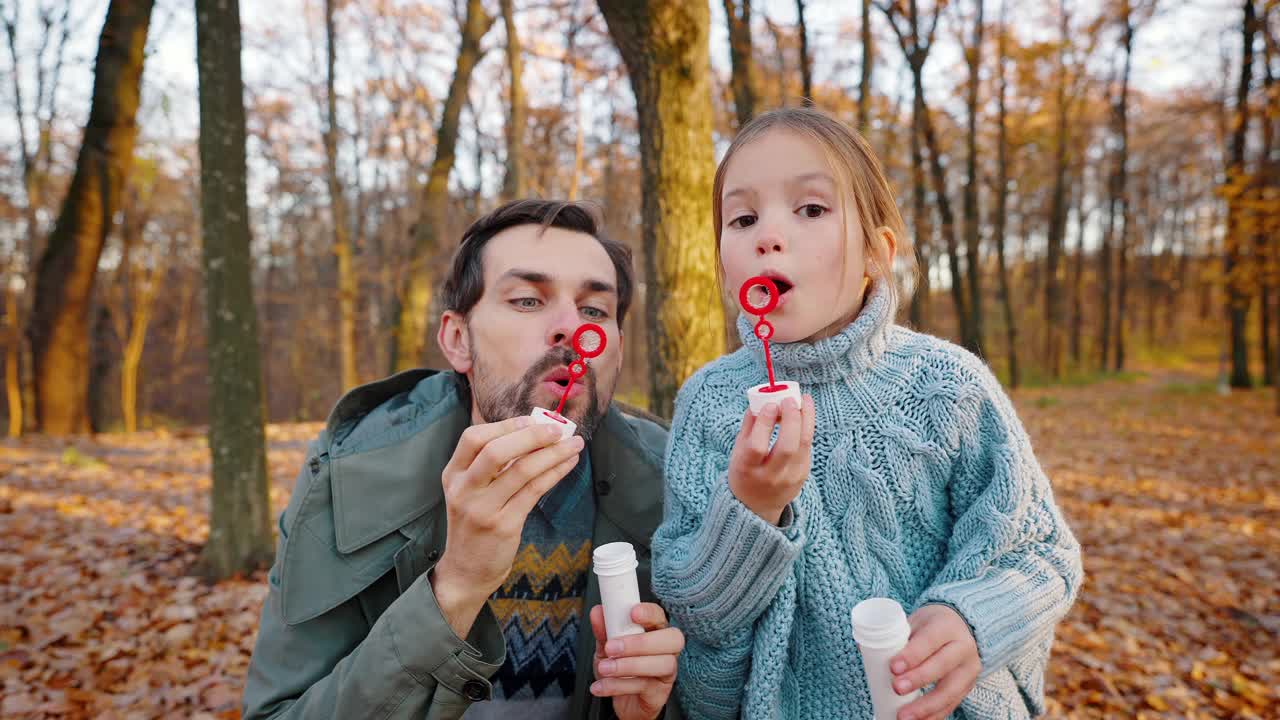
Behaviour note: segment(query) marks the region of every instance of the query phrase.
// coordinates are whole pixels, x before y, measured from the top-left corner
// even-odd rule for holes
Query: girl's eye
[[[754,215],[746,214],[737,217],[730,221],[729,224],[730,228],[744,229],[755,224],[756,218]]]
[[[827,212],[827,208],[821,205],[814,203],[803,205],[800,210],[804,215],[805,217],[813,219],[820,218]]]
[[[582,311],[589,319],[596,320],[602,320],[607,318],[607,313],[599,308],[591,307],[583,307]]]
[[[529,297],[515,299],[509,302],[514,306],[522,310],[531,310],[535,309],[540,305],[540,301],[538,299]]]

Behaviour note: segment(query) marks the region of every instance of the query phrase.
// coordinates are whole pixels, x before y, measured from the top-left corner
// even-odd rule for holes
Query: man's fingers
[[[606,631],[602,605],[596,605],[589,611],[589,618],[595,642],[595,647],[593,657],[593,676],[597,678],[601,676],[599,668],[600,662],[606,658],[604,647]]]
[[[589,617],[595,641],[595,656],[597,660],[605,657],[605,653],[606,629],[602,605],[596,605],[590,609]]]
[[[578,462],[579,458],[578,454],[574,453],[566,459],[540,475],[530,480],[517,490],[506,503],[499,512],[504,513],[509,513],[522,524],[526,517],[538,500],[552,488],[572,470]]]
[[[467,471],[473,482],[481,486],[493,480],[511,460],[516,460],[534,451],[555,443],[561,439],[558,428],[548,425],[537,424],[490,440],[477,455]]]
[[[900,695],[936,682],[964,663],[966,656],[966,649],[958,643],[952,642],[946,644],[916,667],[894,678],[894,689]]]
[[[658,655],[652,656],[613,658],[602,659],[597,664],[597,676],[601,678],[612,677],[635,677],[660,679],[668,681],[674,681],[677,669],[677,660],[675,655]]]
[[[520,458],[500,473],[489,487],[496,499],[495,504],[499,506],[504,504],[531,480],[540,476],[570,459],[578,457],[584,444],[583,438],[575,435],[547,446],[539,448]]]
[[[605,647],[606,655],[613,658],[661,655],[677,655],[684,649],[685,641],[683,632],[677,628],[668,628],[650,631],[640,634],[609,639]]]
[[[449,463],[450,469],[461,471],[467,469],[489,442],[532,425],[532,419],[527,416],[519,416],[498,422],[470,426],[462,434]]]
[[[935,717],[945,717],[961,703],[971,688],[977,673],[970,673],[955,671],[943,677],[933,690],[902,708],[896,716],[901,720],[922,720]]]

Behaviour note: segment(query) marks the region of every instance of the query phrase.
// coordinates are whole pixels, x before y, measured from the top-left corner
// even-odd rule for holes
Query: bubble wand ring
[[[741,306],[747,313],[759,317],[752,331],[762,341],[769,383],[750,388],[747,394],[752,412],[757,413],[770,403],[781,404],[788,396],[801,405],[801,396],[798,384],[790,381],[777,381],[773,365],[770,340],[775,336],[775,327],[767,320],[766,315],[774,310],[780,302],[781,295],[774,280],[764,276],[755,276],[744,282],[739,291],[738,298]]]

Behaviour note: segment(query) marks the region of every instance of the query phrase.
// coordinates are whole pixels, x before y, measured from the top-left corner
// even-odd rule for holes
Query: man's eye
[[[523,298],[518,298],[510,301],[511,304],[519,309],[528,310],[537,309],[541,303],[537,298],[525,297]]]
[[[595,320],[603,320],[608,317],[608,313],[601,309],[589,306],[582,308],[583,314],[590,319]]]
[[[729,227],[741,229],[749,227],[755,224],[757,218],[753,215],[748,214],[739,216],[729,222]]]
[[[806,217],[813,219],[821,217],[827,212],[827,208],[821,205],[814,203],[803,205],[800,210],[804,215]]]

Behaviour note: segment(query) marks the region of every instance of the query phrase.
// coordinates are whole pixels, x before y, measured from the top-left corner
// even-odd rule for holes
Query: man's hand
[[[776,525],[787,505],[797,497],[810,471],[814,430],[814,405],[811,397],[805,394],[802,407],[797,407],[793,399],[786,400],[781,408],[771,402],[757,416],[747,409],[731,455],[728,476],[730,489],[743,504],[764,519]],[[770,442],[775,424],[781,427],[771,450]]]
[[[602,606],[591,608],[590,617],[596,643],[593,665],[596,681],[589,689],[596,697],[613,697],[613,710],[620,720],[652,720],[660,715],[671,693],[677,674],[678,655],[684,648],[684,634],[677,628],[669,627],[664,609],[654,603],[642,603],[632,608],[631,619],[646,631],[642,634],[626,636],[606,641],[606,630]]]
[[[432,575],[433,590],[444,616],[458,637],[466,637],[475,619],[489,596],[507,579],[512,567],[525,521],[534,504],[576,465],[585,440],[578,435],[559,441],[559,429],[546,425],[534,425],[530,418],[522,416],[499,422],[470,426],[463,434],[441,477],[447,514],[446,548]]]
[[[909,617],[912,632],[908,644],[889,664],[895,677],[894,688],[901,695],[937,682],[933,690],[902,708],[897,715],[898,720],[929,720],[946,718],[974,688],[981,669],[981,662],[975,641],[966,622],[956,611],[944,605],[925,605]]]

